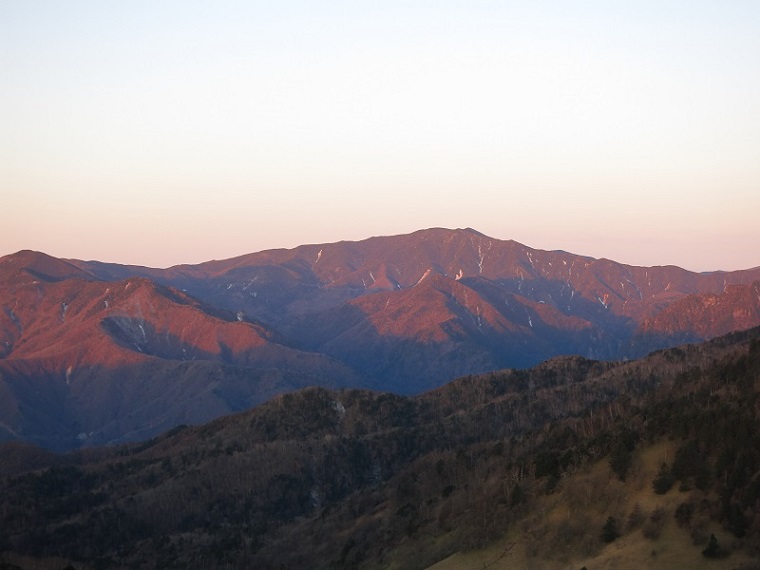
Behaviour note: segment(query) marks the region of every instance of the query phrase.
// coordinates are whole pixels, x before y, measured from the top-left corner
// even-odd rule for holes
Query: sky
[[[406,233],[429,227],[470,227],[497,239],[514,239],[537,249],[557,249],[639,265],[677,265],[695,271],[760,267],[760,1],[636,1],[290,1],[80,1],[0,0],[0,256],[29,248],[57,256],[162,267],[225,258],[266,249]]]

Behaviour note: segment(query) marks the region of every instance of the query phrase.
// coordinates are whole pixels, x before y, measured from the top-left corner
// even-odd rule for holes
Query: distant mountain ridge
[[[568,353],[603,359],[635,358],[655,349],[760,325],[760,268],[728,272],[694,273],[674,266],[638,267],[563,252],[532,249],[519,243],[491,238],[471,229],[455,230],[436,228],[403,235],[258,252],[226,260],[161,269],[55,258],[30,251],[0,258],[0,389],[9,395],[0,415],[0,430],[8,438],[28,439],[63,448],[85,442],[135,439],[179,423],[193,423],[259,403],[275,393],[310,384],[367,387],[407,394],[425,391],[460,376],[503,368],[528,367],[554,356]],[[50,402],[41,410],[30,386],[43,380],[62,394],[57,404],[73,401],[74,385],[87,379],[87,393],[103,393],[98,409],[111,408],[111,421],[93,420],[87,406],[77,405],[61,416]],[[182,385],[177,369],[201,368],[191,374],[193,387],[180,390],[197,403],[163,414],[160,422],[149,413],[136,386],[150,383],[154,400]],[[134,391],[130,406],[122,406],[125,377]],[[134,430],[141,424],[157,426],[138,435]],[[121,425],[124,416],[134,418],[130,430]]]

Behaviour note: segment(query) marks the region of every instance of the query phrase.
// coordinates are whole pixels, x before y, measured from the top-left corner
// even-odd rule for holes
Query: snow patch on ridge
[[[415,287],[421,283],[426,277],[428,277],[431,272],[431,269],[427,269],[425,272],[415,284],[413,287]]]
[[[346,410],[342,402],[336,400],[332,402],[333,408],[338,414],[341,417],[345,416]]]

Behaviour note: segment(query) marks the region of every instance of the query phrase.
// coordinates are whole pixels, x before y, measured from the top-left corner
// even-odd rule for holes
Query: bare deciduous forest
[[[760,330],[756,329],[704,343],[660,351],[635,362],[596,362],[577,357],[557,358],[529,370],[510,370],[463,378],[429,393],[411,398],[368,391],[311,388],[279,397],[255,409],[198,427],[180,427],[145,443],[55,455],[19,444],[6,444],[0,484],[0,558],[8,569],[34,558],[41,567],[110,568],[385,568],[394,566],[423,569],[456,552],[474,551],[515,532],[528,557],[591,556],[633,532],[653,541],[671,527],[688,536],[695,551],[715,560],[735,553],[752,560],[760,558]],[[653,474],[646,470],[644,457],[659,444],[671,449]],[[668,502],[631,505],[632,498],[644,489],[652,498],[669,497]],[[567,516],[558,517],[543,511],[548,501]]]

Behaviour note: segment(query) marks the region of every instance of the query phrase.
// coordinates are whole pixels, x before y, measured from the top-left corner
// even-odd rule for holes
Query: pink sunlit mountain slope
[[[632,357],[679,342],[700,340],[760,324],[758,289],[760,268],[731,272],[693,273],[677,267],[638,267],[556,251],[536,250],[513,241],[496,240],[472,230],[429,229],[411,234],[259,252],[227,260],[159,269],[53,258],[28,251],[0,259],[0,374],[0,388],[6,396],[0,418],[7,438],[30,439],[52,447],[71,447],[84,442],[141,439],[178,423],[192,423],[260,402],[274,394],[308,384],[362,386],[404,393],[419,393],[460,376],[509,367],[528,367],[559,354],[576,354],[605,360]]]

